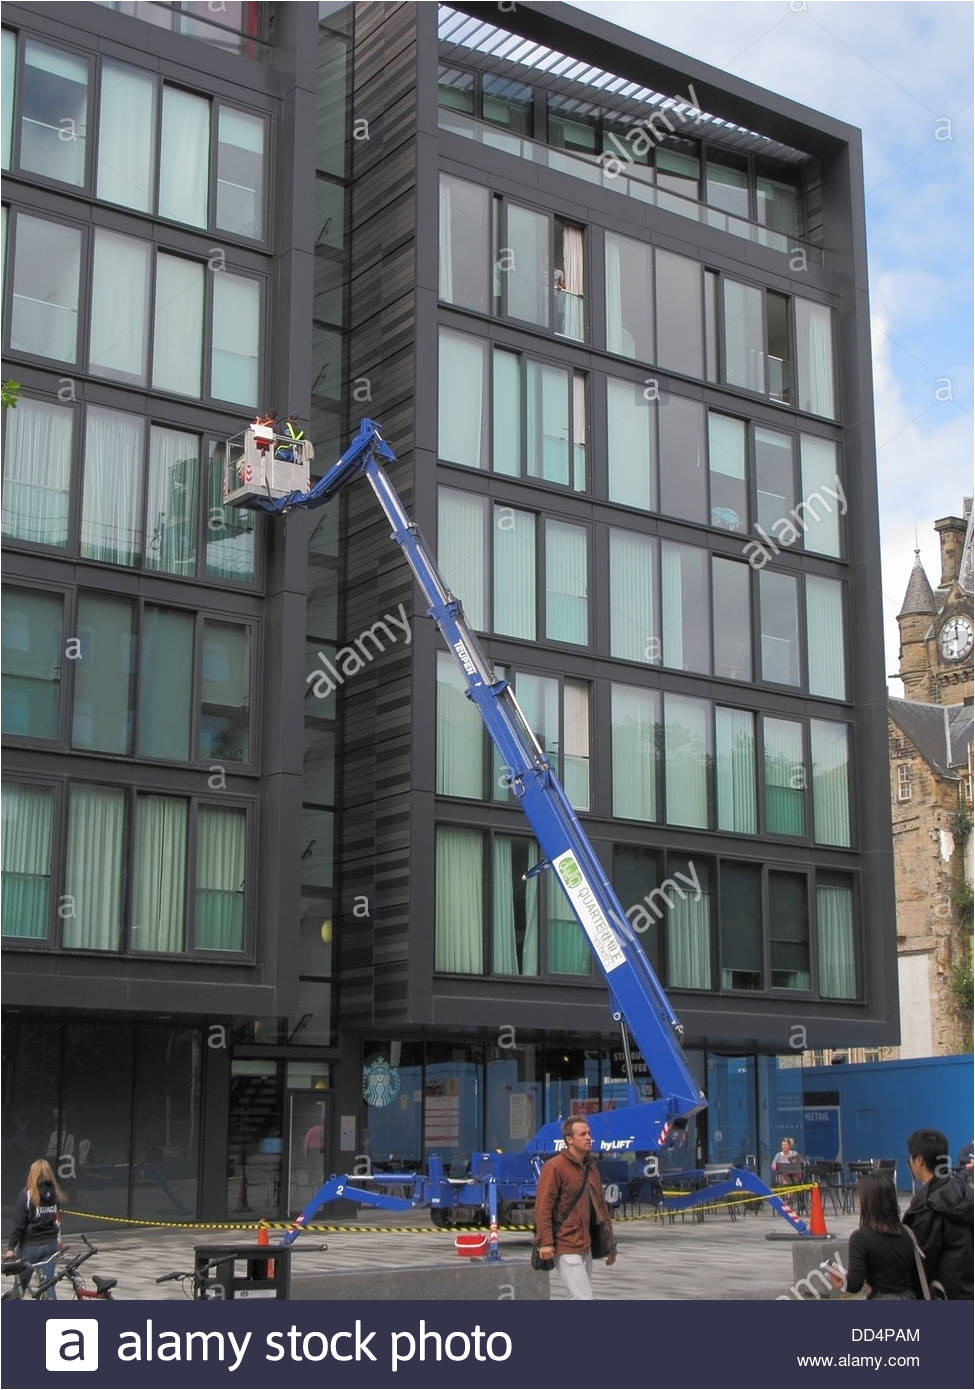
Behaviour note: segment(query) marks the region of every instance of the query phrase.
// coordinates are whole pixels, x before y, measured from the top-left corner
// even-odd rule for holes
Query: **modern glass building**
[[[324,1173],[444,1154],[456,1176],[472,1150],[519,1148],[543,1121],[623,1100],[623,1051],[604,988],[558,889],[533,867],[536,847],[368,486],[355,484],[325,510],[271,521],[222,506],[224,445],[258,411],[298,421],[330,464],[363,414],[380,420],[399,457],[392,478],[556,768],[685,1026],[690,1061],[710,1097],[683,1161],[763,1161],[800,1122],[799,1071],[781,1064],[811,1046],[892,1042],[897,1024],[890,834],[885,815],[885,695],[859,132],[562,5],[164,5],[7,5],[4,18],[4,351],[21,398],[4,418],[4,1143],[12,1189],[33,1156],[55,1157],[76,1206],[124,1216],[280,1214],[300,1208]]]

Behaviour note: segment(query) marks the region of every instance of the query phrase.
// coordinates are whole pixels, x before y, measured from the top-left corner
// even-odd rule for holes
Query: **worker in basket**
[[[275,458],[284,461],[298,462],[297,443],[304,439],[304,432],[296,428],[290,419],[286,421],[287,440],[275,446]]]

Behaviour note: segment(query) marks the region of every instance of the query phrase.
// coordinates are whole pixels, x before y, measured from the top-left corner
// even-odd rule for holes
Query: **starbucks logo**
[[[384,1058],[379,1056],[366,1063],[363,1070],[362,1094],[367,1104],[376,1107],[384,1107],[392,1103],[401,1090],[401,1084],[398,1071]]]

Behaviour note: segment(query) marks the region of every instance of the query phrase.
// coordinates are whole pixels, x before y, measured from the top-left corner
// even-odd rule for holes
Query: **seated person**
[[[771,1165],[773,1174],[781,1182],[789,1181],[786,1176],[779,1177],[779,1169],[785,1169],[792,1170],[800,1167],[803,1161],[801,1156],[793,1147],[794,1140],[790,1137],[784,1137],[781,1142],[780,1151],[773,1157]]]

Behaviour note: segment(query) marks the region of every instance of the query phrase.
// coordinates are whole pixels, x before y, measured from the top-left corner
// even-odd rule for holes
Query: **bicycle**
[[[223,1286],[210,1277],[210,1267],[204,1266],[192,1272],[182,1271],[172,1271],[154,1280],[156,1284],[179,1281],[184,1295],[188,1300],[207,1299],[220,1300],[225,1298]]]
[[[108,1279],[98,1275],[91,1276],[94,1287],[89,1287],[78,1272],[81,1266],[99,1252],[83,1234],[81,1238],[86,1248],[83,1252],[64,1261],[52,1276],[43,1280],[32,1290],[29,1283],[25,1290],[19,1277],[25,1270],[30,1269],[32,1278],[35,1270],[50,1259],[34,1263],[18,1258],[3,1261],[2,1273],[16,1277],[14,1288],[3,1295],[4,1300],[17,1300],[27,1298],[38,1300],[50,1289],[65,1280],[71,1283],[75,1300],[91,1300],[112,1301],[111,1291],[118,1283],[117,1279]],[[68,1247],[59,1252],[62,1258],[70,1251]]]

